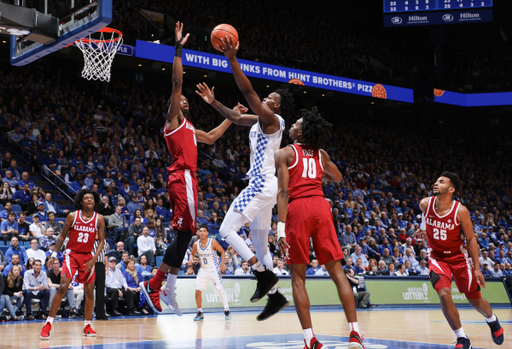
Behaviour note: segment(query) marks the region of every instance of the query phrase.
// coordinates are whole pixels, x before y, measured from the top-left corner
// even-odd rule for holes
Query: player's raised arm
[[[463,232],[466,238],[466,246],[469,253],[473,262],[474,270],[477,281],[484,289],[485,287],[485,279],[482,273],[480,268],[479,257],[479,248],[478,243],[476,238],[468,209],[464,206],[460,204],[457,214],[457,219],[460,221]]]
[[[239,103],[235,108],[231,109],[227,107],[215,99],[214,90],[213,86],[211,90],[206,83],[202,83],[197,85],[197,89],[196,93],[207,103],[209,104],[228,120],[237,125],[244,126],[253,126],[258,120],[258,115],[245,114],[249,109]]]
[[[175,56],[172,71],[172,90],[171,94],[170,103],[167,115],[167,122],[171,123],[181,112],[180,109],[180,103],[182,92],[183,75],[182,54],[183,45],[185,44],[190,34],[187,34],[184,38],[182,35],[183,28],[183,24],[178,21],[176,24],[175,33],[176,42],[175,51]]]
[[[323,169],[323,178],[335,182],[340,182],[342,179],[342,175],[337,166],[331,161],[329,156],[325,150],[321,149],[319,151],[321,154],[324,171]]]
[[[244,95],[251,110],[257,114],[261,118],[263,126],[275,126],[279,129],[279,119],[274,115],[274,111],[267,105],[261,102],[260,98],[254,90],[250,82],[241,69],[236,57],[240,42],[235,45],[232,37],[229,39],[226,35],[225,38],[221,40],[223,44],[222,49],[230,64],[236,83],[240,90]],[[280,108],[280,101],[276,103],[275,108]]]

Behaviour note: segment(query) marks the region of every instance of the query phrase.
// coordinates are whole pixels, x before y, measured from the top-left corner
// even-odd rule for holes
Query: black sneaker
[[[498,318],[496,316],[496,321],[488,323],[487,323],[491,330],[492,339],[495,344],[499,345],[503,344],[504,340],[504,331],[499,322]]]
[[[225,318],[225,320],[231,320],[232,318],[231,314],[229,310],[227,310],[224,312]]]
[[[198,312],[196,316],[196,317],[193,318],[194,321],[202,321],[204,320],[204,316],[202,312]]]
[[[454,349],[472,349],[472,347],[470,341],[467,337],[461,337],[457,338],[457,343]]]
[[[262,312],[256,317],[257,321],[263,321],[269,318],[277,313],[284,308],[290,304],[285,297],[281,293],[277,292],[276,293],[268,295],[268,300],[266,305]]]
[[[277,283],[279,279],[271,270],[267,269],[261,272],[254,270],[254,274],[257,280],[257,287],[253,295],[250,300],[252,302],[256,302],[263,298]]]

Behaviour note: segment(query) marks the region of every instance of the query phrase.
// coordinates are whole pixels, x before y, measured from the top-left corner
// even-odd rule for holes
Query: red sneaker
[[[88,337],[96,337],[97,335],[96,331],[94,331],[90,325],[86,325],[83,330],[83,331],[82,335]]]
[[[51,332],[50,334],[51,328],[52,326],[50,322],[46,322],[42,329],[40,334],[40,338],[44,340],[47,340],[51,338]]]
[[[162,309],[160,303],[160,289],[152,290],[151,290],[149,281],[143,281],[145,282],[140,282],[139,285],[142,290],[144,294],[148,304],[153,310],[156,314],[158,314],[162,313]]]
[[[361,337],[358,332],[354,331],[350,331],[350,336],[348,348],[351,349],[365,349],[363,342],[364,339],[362,335]]]
[[[325,347],[315,338],[317,337],[313,337],[310,341],[310,347],[308,347],[306,341],[304,340],[305,341],[305,345],[304,349],[317,349]]]

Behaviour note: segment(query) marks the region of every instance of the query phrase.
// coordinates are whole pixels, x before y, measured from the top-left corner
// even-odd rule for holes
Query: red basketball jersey
[[[318,196],[324,197],[322,186],[323,166],[321,158],[321,154],[318,149],[312,148],[305,148],[300,144],[292,144],[291,146],[294,151],[294,159],[292,165],[288,167],[289,173],[289,200],[291,201],[295,199],[307,197]]]
[[[442,217],[438,215],[435,210],[435,205],[437,197],[429,197],[428,207],[424,215],[429,246],[436,255],[440,257],[444,256],[449,257],[461,252],[461,247],[463,246],[463,242],[460,237],[461,227],[459,220],[457,218],[457,214],[460,204],[458,201],[454,200],[450,211]]]
[[[189,169],[192,173],[196,172],[198,157],[195,130],[194,125],[185,118],[183,118],[182,124],[172,131],[168,131],[164,126],[164,137],[166,141],[168,149],[173,159],[173,163],[168,169],[168,173],[170,173],[179,170]]]
[[[77,210],[75,214],[75,218],[69,232],[69,240],[66,248],[72,251],[82,253],[90,253],[94,250],[94,245],[95,237],[97,233],[97,221],[98,215],[95,211],[93,215],[89,220],[85,221],[82,216],[81,210]]]

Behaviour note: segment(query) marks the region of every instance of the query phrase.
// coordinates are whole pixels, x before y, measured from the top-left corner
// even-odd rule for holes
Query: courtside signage
[[[423,304],[440,304],[440,300],[429,279],[424,277],[420,280],[416,280],[409,278],[404,278],[404,280],[390,279],[378,278],[380,279],[365,278],[366,289],[371,293],[370,301],[374,304],[414,304],[418,305]],[[481,290],[482,296],[488,300],[491,304],[509,304],[510,302],[502,281],[496,281],[486,280],[486,288]],[[464,294],[459,292],[453,281],[451,289],[454,303],[459,304],[470,304]]]

